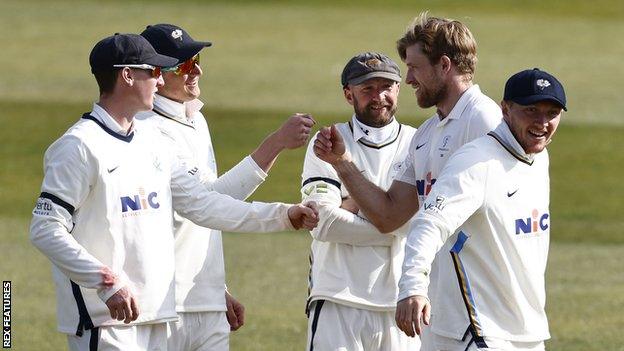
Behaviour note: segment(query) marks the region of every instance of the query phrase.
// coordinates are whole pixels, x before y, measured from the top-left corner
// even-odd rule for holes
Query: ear
[[[451,70],[452,63],[450,59],[447,55],[442,55],[439,62],[442,72],[446,74]]]
[[[509,123],[510,119],[509,114],[509,110],[511,106],[510,103],[507,102],[503,100],[501,102],[501,108],[503,116],[503,119]]]
[[[348,86],[344,88],[343,87],[343,91],[345,98],[350,105],[354,105],[353,98],[353,93],[349,86]]]
[[[134,72],[129,68],[125,67],[120,70],[118,74],[119,74],[118,81],[123,83],[129,86],[132,86],[134,81],[134,77],[133,76]]]

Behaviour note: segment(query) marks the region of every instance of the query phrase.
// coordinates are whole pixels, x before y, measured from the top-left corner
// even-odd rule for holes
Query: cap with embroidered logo
[[[205,47],[213,46],[211,42],[206,42],[196,41],[183,29],[177,26],[170,24],[156,24],[154,25],[148,25],[141,35],[148,40],[157,51],[162,54],[177,58],[179,62],[183,62],[191,58],[201,51]]]
[[[344,88],[348,85],[357,85],[369,79],[379,77],[389,79],[397,82],[401,82],[400,70],[398,66],[394,61],[384,54],[375,52],[366,52],[356,55],[355,57],[351,58],[344,68],[341,77],[341,82]]]
[[[114,65],[124,65],[128,64],[137,65],[146,64],[157,67],[168,67],[177,64],[178,60],[174,58],[157,53],[149,42],[144,38],[136,34],[117,34],[107,37],[99,41],[93,48],[89,57],[89,61],[92,73],[104,71],[111,71],[115,69]]]
[[[563,110],[567,111],[566,102],[566,95],[562,84],[552,75],[537,68],[528,70],[524,70],[513,75],[506,81],[503,100],[512,101],[522,105],[528,105],[536,103],[540,101],[551,101],[557,103]]]

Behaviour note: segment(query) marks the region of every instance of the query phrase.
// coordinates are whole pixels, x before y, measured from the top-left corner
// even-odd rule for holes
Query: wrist
[[[345,153],[340,157],[335,160],[332,164],[332,165],[336,171],[340,174],[341,172],[345,172],[351,169],[351,168],[355,168],[355,166],[351,161],[350,157]]]
[[[285,149],[286,149],[286,145],[278,130],[273,132],[269,135],[267,139],[272,150],[278,154]]]

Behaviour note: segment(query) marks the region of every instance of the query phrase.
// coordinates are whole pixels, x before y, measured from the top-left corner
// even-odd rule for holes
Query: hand
[[[423,326],[421,322],[428,326],[430,322],[430,303],[428,298],[424,296],[416,295],[404,299],[398,302],[395,317],[397,325],[405,334],[411,337],[415,337],[415,334],[421,335]]]
[[[139,309],[136,300],[133,295],[127,287],[123,287],[110,297],[106,302],[106,304],[109,310],[111,318],[121,321],[123,320],[125,324],[127,324],[137,319],[139,315]]]
[[[349,156],[346,154],[346,150],[344,142],[340,134],[334,124],[330,127],[325,127],[321,128],[314,143],[314,147],[313,148],[316,156],[322,160],[333,165],[343,160],[349,160]]]
[[[311,128],[316,123],[310,114],[296,113],[287,119],[285,123],[274,133],[284,149],[293,149],[298,148],[306,144],[310,135]]]
[[[296,230],[303,228],[308,230],[312,230],[317,226],[319,218],[318,217],[318,210],[315,202],[309,202],[304,204],[299,204],[291,206],[288,210],[288,216],[293,226]]]
[[[243,305],[238,301],[230,294],[226,290],[225,294],[226,304],[227,308],[226,315],[231,331],[235,331],[244,325],[245,309]]]
[[[359,211],[359,207],[355,200],[350,197],[348,197],[343,199],[340,208],[341,208],[350,212],[357,215]]]

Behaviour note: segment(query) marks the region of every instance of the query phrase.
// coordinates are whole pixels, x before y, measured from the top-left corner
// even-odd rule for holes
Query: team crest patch
[[[551,84],[548,80],[544,79],[539,79],[536,81],[536,85],[542,90],[543,90],[547,87],[551,85]]]
[[[159,158],[155,155],[153,155],[154,159],[153,160],[153,165],[156,171],[162,171],[161,164],[161,162]]]
[[[365,62],[365,65],[371,68],[373,68],[375,69],[380,67],[381,66],[381,62],[379,59],[373,58],[375,59],[370,59]]]
[[[174,39],[178,39],[182,40],[181,38],[183,34],[181,29],[177,29],[173,31],[172,31],[171,35]]]

